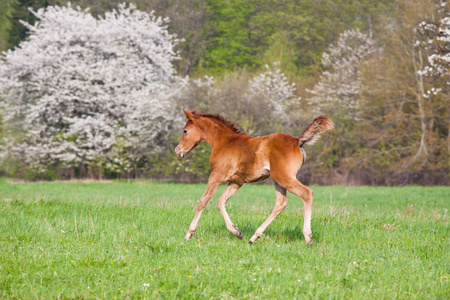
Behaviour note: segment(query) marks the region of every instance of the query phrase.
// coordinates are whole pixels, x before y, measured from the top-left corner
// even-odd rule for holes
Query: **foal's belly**
[[[270,176],[270,172],[267,168],[261,167],[263,168],[258,168],[248,169],[238,170],[231,175],[228,179],[228,182],[238,183],[241,184],[255,182],[260,181],[266,179]]]
[[[265,171],[267,172],[260,174],[257,176],[244,176],[241,174],[234,174],[231,176],[229,178],[226,182],[242,184],[260,181],[268,178],[270,175],[269,171]]]
[[[251,178],[250,178],[248,182],[255,182],[260,181],[266,179],[270,176],[270,174],[269,170],[264,170],[264,172],[259,173],[259,175],[258,176],[254,176]]]

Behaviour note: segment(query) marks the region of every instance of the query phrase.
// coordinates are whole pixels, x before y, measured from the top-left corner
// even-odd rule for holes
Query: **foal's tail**
[[[315,118],[313,122],[308,126],[300,136],[299,139],[299,145],[301,148],[304,144],[308,145],[312,145],[313,144],[320,138],[320,134],[323,132],[334,128],[334,125],[331,119],[326,115],[322,115],[316,118]]]

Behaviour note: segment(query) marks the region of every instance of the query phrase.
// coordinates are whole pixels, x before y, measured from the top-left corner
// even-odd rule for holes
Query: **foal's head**
[[[204,140],[202,131],[197,125],[200,117],[196,115],[183,110],[188,120],[183,130],[183,135],[181,141],[175,149],[176,154],[180,157],[183,157],[202,141]]]

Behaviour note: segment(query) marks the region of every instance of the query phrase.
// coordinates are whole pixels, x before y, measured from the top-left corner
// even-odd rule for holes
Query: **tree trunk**
[[[90,164],[88,168],[88,178],[91,179],[95,179],[94,173],[94,169],[92,164]]]
[[[69,172],[70,172],[69,178],[71,179],[69,180],[74,180],[75,178],[75,167],[71,167]]]
[[[413,53],[414,66],[418,88],[417,98],[417,102],[419,111],[419,116],[421,131],[421,136],[420,141],[419,148],[417,152],[413,158],[413,164],[418,163],[418,167],[421,168],[427,164],[428,160],[428,153],[426,141],[427,127],[426,125],[424,105],[424,94],[423,75],[419,71],[423,69],[423,62],[421,49],[419,48],[418,58],[419,60],[419,66],[417,66],[417,62],[415,56],[415,50]]]

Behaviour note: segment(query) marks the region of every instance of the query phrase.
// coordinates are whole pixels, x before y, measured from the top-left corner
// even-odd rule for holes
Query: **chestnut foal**
[[[271,214],[250,239],[250,243],[255,243],[257,239],[261,237],[268,226],[287,206],[286,189],[299,197],[304,201],[304,221],[303,234],[308,245],[312,245],[311,217],[313,196],[313,191],[299,182],[295,176],[304,163],[305,155],[303,144],[313,144],[319,137],[321,132],[334,128],[330,118],[325,115],[317,117],[298,138],[287,134],[277,133],[260,137],[253,137],[241,132],[237,126],[220,115],[215,115],[194,111],[188,112],[183,110],[188,120],[183,130],[183,136],[175,151],[179,157],[183,157],[202,141],[206,141],[212,149],[210,160],[211,172],[206,189],[199,202],[196,213],[184,240],[189,240],[195,232],[203,209],[214,194],[221,183],[228,183],[227,187],[218,200],[217,206],[223,216],[228,230],[242,240],[243,235],[233,223],[227,213],[225,206],[227,202],[243,184],[262,180],[270,177],[275,181],[276,197],[276,204]]]

